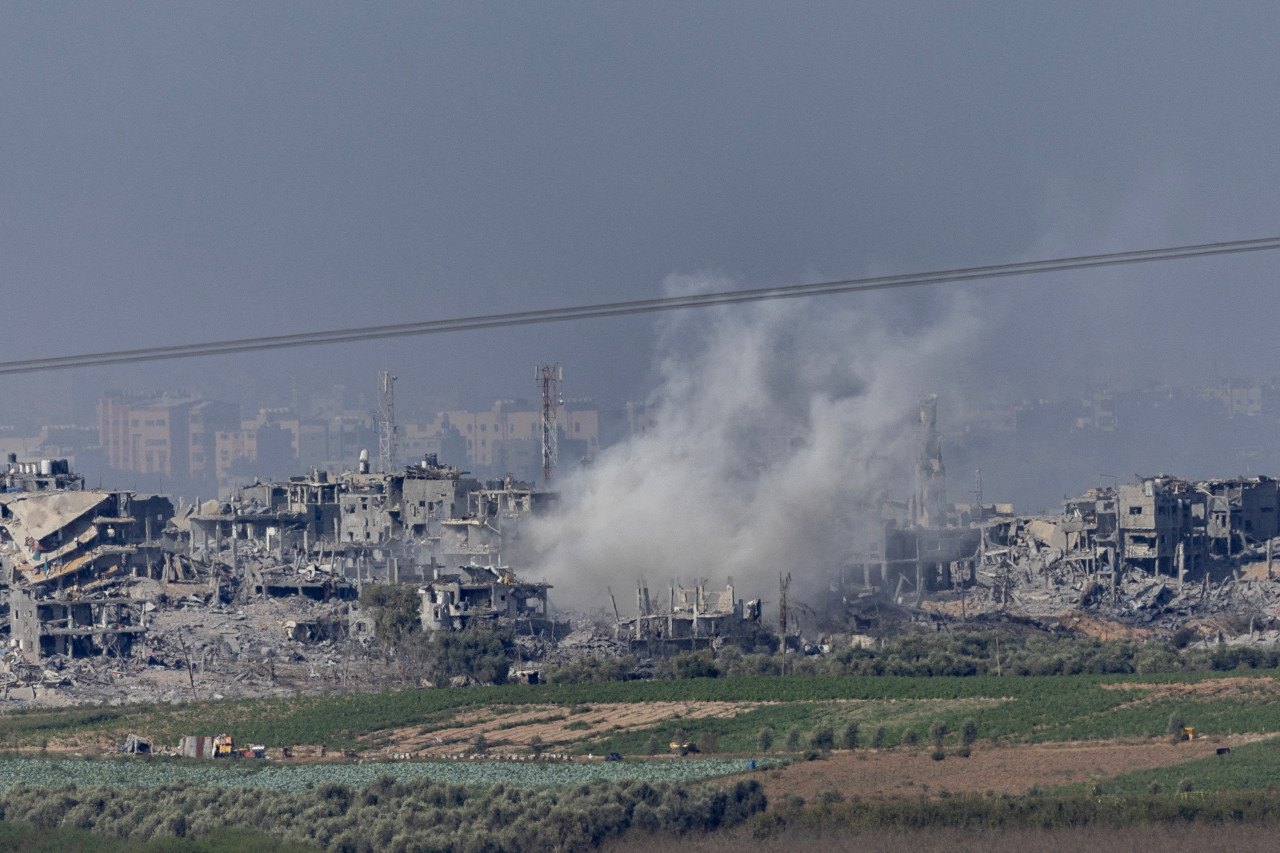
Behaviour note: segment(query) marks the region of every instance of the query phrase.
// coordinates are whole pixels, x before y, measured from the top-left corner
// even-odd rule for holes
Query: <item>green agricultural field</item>
[[[1161,735],[1175,712],[1207,734],[1280,731],[1280,680],[1274,670],[1237,673],[973,677],[803,676],[688,679],[676,681],[485,687],[271,700],[32,711],[0,715],[0,746],[31,748],[41,745],[70,750],[120,740],[131,731],[150,738],[159,746],[175,746],[182,735],[228,732],[238,741],[276,746],[314,744],[333,750],[391,748],[406,731],[425,736],[449,727],[464,713],[478,719],[488,744],[501,748],[515,711],[530,712],[530,719],[573,726],[559,742],[568,751],[640,753],[654,736],[663,745],[681,728],[693,739],[702,731],[714,734],[721,752],[744,754],[756,751],[761,728],[777,732],[774,749],[782,748],[784,733],[795,726],[806,733],[823,724],[839,731],[848,720],[857,722],[865,737],[883,727],[883,747],[895,747],[911,729],[923,739],[934,722],[945,723],[953,743],[965,722],[972,719],[981,740],[1060,741]],[[608,726],[609,708],[660,703],[732,703],[732,713],[700,717],[674,708],[667,717],[636,726]]]
[[[273,700],[29,711],[0,716],[0,781],[3,818],[57,831],[84,829],[139,841],[177,835],[203,839],[220,827],[267,833],[286,842],[334,850],[428,833],[448,849],[523,850],[528,837],[541,839],[532,848],[585,850],[629,832],[693,833],[717,821],[769,839],[798,829],[864,832],[879,828],[1112,825],[1185,820],[1273,822],[1280,814],[1272,780],[1280,777],[1280,672],[1255,670],[1242,673],[973,677],[809,676],[697,678],[667,681],[492,687]],[[160,747],[176,745],[182,735],[227,732],[239,741],[357,751],[365,758],[325,763],[69,755],[97,751],[133,732],[150,738]],[[1126,772],[1152,763],[1113,761],[1095,778],[1093,758],[1074,775],[1039,769],[1047,754],[1150,752],[1155,746],[1168,752],[1160,769]],[[1032,768],[1022,786],[997,794],[956,785],[990,763],[1008,759]],[[366,760],[398,751],[475,750],[482,741],[488,751],[524,759],[498,761],[458,757],[407,761]],[[1194,726],[1209,739],[1185,751],[1166,742],[1173,718]],[[863,796],[841,795],[840,785],[862,778],[884,789]],[[669,742],[699,743],[711,755],[669,756]],[[575,753],[575,761],[528,761],[533,752]],[[854,727],[856,749],[836,749]],[[581,760],[613,751],[624,761]],[[1231,754],[1212,756],[1218,741],[1232,744]]]
[[[0,760],[0,792],[19,782],[32,787],[56,788],[64,785],[149,788],[180,783],[219,787],[256,788],[296,793],[308,791],[328,782],[359,788],[386,776],[400,782],[423,781],[470,786],[562,787],[600,782],[688,782],[748,772],[747,759],[713,758],[702,759],[564,763],[477,761],[437,761],[293,764],[284,765],[244,761],[115,759],[91,761],[26,759]],[[770,763],[761,762],[758,769],[764,770]]]

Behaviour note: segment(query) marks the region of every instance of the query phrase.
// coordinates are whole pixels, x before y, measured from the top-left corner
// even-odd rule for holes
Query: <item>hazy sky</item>
[[[300,2],[0,3],[0,270],[4,360],[659,296],[668,275],[711,275],[743,287],[1279,234],[1280,6],[1274,3],[743,3]],[[1274,374],[1275,254],[967,287],[985,326],[963,355],[972,380],[1027,393],[1069,392],[1089,381]],[[55,380],[96,398],[98,387],[175,387],[211,372],[245,386],[368,384],[384,364],[397,370],[401,400],[458,391],[466,402],[534,393],[533,365],[562,362],[568,393],[612,401],[645,396],[658,359],[654,318],[630,318],[97,371]],[[924,293],[865,304],[907,325],[945,297]]]

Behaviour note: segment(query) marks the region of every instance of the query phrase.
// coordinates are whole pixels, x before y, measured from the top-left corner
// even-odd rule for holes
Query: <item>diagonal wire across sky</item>
[[[199,343],[0,362],[0,375],[7,375],[118,364],[197,357],[319,345],[611,317],[763,301],[946,284],[1076,270],[1275,250],[1280,249],[1280,237],[1272,237],[952,269],[910,274],[868,277],[806,284],[798,284],[536,310],[265,337],[243,338]]]

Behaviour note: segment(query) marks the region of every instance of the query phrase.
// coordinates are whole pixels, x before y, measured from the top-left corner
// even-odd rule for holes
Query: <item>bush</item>
[[[420,631],[420,615],[421,600],[415,585],[401,584],[372,584],[362,591],[359,598],[360,605],[370,610],[374,616],[377,640],[386,653],[392,646],[399,646],[410,636]]]
[[[931,726],[929,731],[930,737],[935,746],[940,748],[948,731],[947,725],[941,721],[935,721]]]
[[[828,751],[834,748],[835,744],[835,739],[833,730],[829,725],[819,724],[812,731],[810,737],[810,746],[814,749],[824,751]]]
[[[859,726],[857,722],[853,721],[849,721],[845,725],[842,730],[840,739],[842,747],[849,750],[854,750],[858,748],[859,744]]]
[[[512,641],[510,635],[473,628],[462,632],[437,631],[412,637],[405,644],[406,653],[422,674],[439,684],[446,685],[454,678],[463,677],[482,684],[502,684],[506,682],[511,663]]]
[[[840,791],[830,785],[822,789],[817,795],[816,799],[818,803],[830,805],[843,802],[844,798]]]
[[[695,652],[682,652],[673,659],[673,670],[675,677],[680,679],[695,678],[715,678],[721,674],[709,649]]]
[[[764,727],[759,732],[757,742],[758,749],[762,752],[767,752],[773,747],[774,733],[770,727]]]
[[[645,749],[646,754],[655,755],[661,751],[661,743],[656,734],[651,734],[646,742]]]
[[[970,718],[965,720],[962,726],[961,736],[962,744],[967,747],[971,746],[978,740],[978,727],[976,721]]]
[[[913,746],[917,744],[918,740],[918,733],[913,729],[907,729],[903,734],[902,739],[902,743],[909,746]]]
[[[700,733],[697,743],[699,752],[707,754],[713,754],[718,752],[718,741],[716,735],[712,732],[708,731],[704,731]]]
[[[880,748],[883,746],[886,734],[885,728],[882,726],[876,728],[871,738],[869,746],[874,749]]]
[[[788,731],[785,740],[785,750],[789,752],[797,752],[800,748],[800,744],[801,734],[798,726],[792,726]]]
[[[935,761],[940,761],[945,759],[946,753],[944,749],[940,746],[935,746],[931,754],[931,758]]]

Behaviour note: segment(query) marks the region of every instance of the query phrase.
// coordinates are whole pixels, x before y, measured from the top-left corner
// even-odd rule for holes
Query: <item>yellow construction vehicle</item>
[[[232,757],[234,754],[234,742],[231,736],[225,734],[221,734],[214,737],[214,757]]]
[[[1182,726],[1181,730],[1180,739],[1182,740],[1191,741],[1197,739],[1197,733],[1195,727]]]

